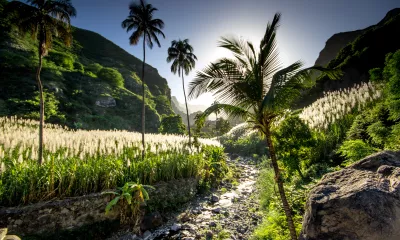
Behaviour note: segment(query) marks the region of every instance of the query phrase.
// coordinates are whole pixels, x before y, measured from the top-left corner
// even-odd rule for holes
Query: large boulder
[[[400,152],[383,151],[368,157],[354,164],[339,171],[327,174],[322,179],[310,192],[303,223],[303,228],[300,237],[301,240],[381,240],[396,240],[400,239]]]

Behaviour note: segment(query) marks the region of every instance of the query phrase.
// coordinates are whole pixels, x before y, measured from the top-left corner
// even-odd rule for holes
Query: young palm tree
[[[191,135],[189,115],[184,80],[184,72],[187,76],[191,70],[195,67],[195,61],[197,58],[193,53],[193,47],[189,43],[189,39],[184,39],[186,40],[181,40],[177,41],[175,40],[171,42],[171,47],[168,48],[168,52],[167,63],[173,61],[171,68],[171,73],[172,71],[175,75],[178,71],[178,76],[182,76],[182,83],[185,100],[188,127],[189,139],[189,144],[191,147]]]
[[[43,156],[43,136],[44,114],[44,105],[43,86],[40,77],[42,66],[43,57],[47,55],[52,43],[53,35],[63,40],[66,45],[70,46],[72,42],[72,35],[71,31],[70,18],[76,16],[76,11],[70,0],[26,0],[28,4],[18,1],[13,1],[6,5],[7,11],[16,12],[16,18],[14,19],[21,32],[28,33],[33,37],[38,39],[38,52],[39,62],[36,74],[36,78],[39,91],[40,105],[39,145],[38,163],[41,164]]]
[[[297,236],[292,217],[292,213],[285,192],[271,135],[272,127],[291,105],[300,94],[302,89],[313,86],[311,78],[312,70],[318,70],[326,72],[332,78],[338,77],[338,73],[319,67],[314,67],[302,69],[303,64],[298,61],[285,68],[281,68],[278,59],[278,52],[276,46],[276,32],[280,19],[280,14],[276,13],[272,22],[268,24],[265,34],[261,41],[259,52],[256,52],[253,44],[236,38],[221,38],[219,46],[232,51],[234,59],[224,58],[212,63],[202,71],[197,73],[196,77],[190,84],[189,97],[193,98],[210,91],[220,103],[212,106],[205,110],[203,117],[220,110],[230,117],[242,117],[255,129],[259,131],[265,138],[275,175],[276,182],[290,232],[291,239],[296,240]]]
[[[136,2],[131,3],[129,7],[130,11],[129,15],[122,23],[122,27],[128,32],[134,30],[132,34],[129,39],[131,45],[137,45],[141,37],[143,37],[143,53],[142,76],[142,97],[143,101],[142,106],[142,114],[141,118],[142,126],[142,157],[144,157],[145,151],[145,136],[144,138],[145,130],[145,67],[145,45],[146,43],[151,50],[153,47],[153,40],[160,48],[161,46],[157,35],[161,35],[164,39],[165,37],[164,33],[160,30],[164,28],[164,22],[159,19],[153,19],[153,13],[159,9],[153,7],[151,4],[147,4],[144,0],[140,0],[137,4]]]

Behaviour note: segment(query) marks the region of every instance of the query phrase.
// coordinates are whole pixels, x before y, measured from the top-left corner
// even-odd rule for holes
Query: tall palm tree
[[[338,77],[337,73],[320,67],[302,68],[303,64],[298,61],[283,69],[278,59],[278,52],[276,46],[276,33],[281,15],[276,13],[272,22],[268,23],[265,34],[261,41],[258,53],[251,42],[235,38],[222,38],[218,45],[233,52],[234,59],[223,58],[209,65],[202,71],[197,73],[196,77],[190,84],[189,98],[193,98],[210,91],[220,103],[212,106],[205,110],[203,117],[220,110],[230,117],[242,117],[255,129],[259,131],[265,137],[281,200],[292,240],[298,239],[293,221],[291,209],[287,200],[279,167],[271,135],[272,127],[291,105],[300,94],[302,89],[313,86],[311,75],[313,70],[325,71],[332,79]]]
[[[184,80],[184,72],[187,76],[191,70],[195,67],[195,61],[197,58],[193,53],[194,49],[189,43],[188,39],[183,40],[183,41],[179,39],[178,41],[175,40],[171,42],[171,47],[168,48],[168,52],[167,63],[173,61],[171,67],[171,73],[172,71],[175,75],[178,71],[178,76],[182,76],[182,83],[185,100],[188,127],[189,139],[189,146],[191,146],[191,136],[190,123],[189,114],[186,95]]]
[[[217,125],[218,115],[220,112],[220,110],[216,110],[215,112],[214,110],[215,117],[216,115],[216,120],[215,121],[216,125],[215,130],[217,135]],[[212,105],[216,105],[220,103],[218,101],[214,101]]]
[[[159,9],[153,7],[151,4],[147,4],[144,0],[140,0],[139,2],[132,2],[129,6],[130,11],[129,15],[122,23],[122,28],[126,29],[127,32],[134,30],[132,34],[129,39],[131,45],[137,45],[143,36],[143,52],[142,75],[142,97],[143,101],[142,106],[142,114],[141,118],[142,128],[142,158],[145,154],[145,88],[145,53],[145,45],[146,43],[151,50],[153,47],[153,40],[160,48],[161,46],[157,35],[161,35],[164,39],[165,37],[164,33],[160,30],[164,28],[164,22],[159,19],[153,19],[153,13]]]
[[[42,82],[40,76],[43,58],[48,55],[48,51],[51,47],[53,36],[56,36],[62,40],[68,46],[70,46],[72,42],[72,38],[70,18],[76,16],[76,11],[70,0],[27,0],[26,3],[19,1],[13,1],[6,5],[7,11],[16,12],[16,17],[14,20],[21,32],[28,33],[33,37],[38,39],[38,54],[39,62],[36,73],[36,79],[39,91],[40,105],[39,143],[38,163],[41,164],[43,156],[43,136],[44,114],[44,99]]]

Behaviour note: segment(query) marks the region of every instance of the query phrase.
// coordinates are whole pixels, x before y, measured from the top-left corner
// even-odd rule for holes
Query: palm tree
[[[39,62],[36,74],[36,79],[39,91],[40,105],[39,143],[38,163],[41,164],[43,156],[43,136],[44,114],[44,99],[42,82],[40,76],[43,58],[47,55],[52,43],[53,35],[63,40],[66,45],[70,46],[72,42],[72,38],[70,18],[76,16],[76,11],[70,0],[26,0],[28,4],[18,1],[13,1],[6,5],[8,11],[16,12],[15,22],[21,32],[28,33],[33,37],[38,39],[38,52]]]
[[[189,146],[191,146],[191,135],[189,115],[184,80],[184,72],[187,76],[191,70],[195,67],[195,61],[197,58],[193,53],[193,47],[189,43],[189,39],[184,40],[175,40],[171,42],[171,47],[168,48],[168,52],[167,63],[173,61],[171,68],[171,73],[172,71],[175,75],[178,71],[178,76],[182,76],[182,83],[185,100],[188,127],[189,139]]]
[[[127,32],[134,30],[132,34],[129,39],[131,45],[137,45],[141,37],[143,37],[143,52],[142,75],[142,114],[141,118],[142,128],[142,158],[145,154],[145,89],[145,54],[145,45],[146,43],[151,50],[153,47],[153,40],[160,48],[161,46],[157,35],[161,35],[164,39],[165,37],[164,33],[160,30],[164,28],[164,22],[159,19],[153,19],[153,13],[159,9],[153,7],[151,4],[147,4],[144,0],[140,0],[139,2],[132,2],[129,7],[130,11],[129,15],[122,23],[122,28],[126,29]]]
[[[215,130],[217,135],[217,125],[218,115],[220,112],[220,110],[215,110],[217,111],[214,111],[216,118],[216,120],[215,121],[216,125]],[[212,106],[215,105],[219,104],[219,102],[218,101],[214,101],[214,104],[213,102]],[[218,139],[218,136],[217,137]]]
[[[278,58],[278,52],[276,46],[276,33],[281,16],[278,12],[274,17],[272,23],[268,23],[265,34],[260,43],[260,48],[257,53],[254,45],[250,42],[235,38],[222,38],[218,45],[233,52],[234,59],[223,58],[209,65],[202,71],[197,73],[196,77],[190,84],[189,98],[193,98],[210,91],[220,103],[209,107],[203,114],[204,117],[221,110],[230,117],[243,117],[252,127],[260,132],[265,137],[281,200],[292,240],[298,239],[293,221],[291,209],[287,200],[279,167],[271,135],[272,128],[301,93],[302,89],[313,86],[311,75],[314,69],[323,71],[332,78],[338,77],[337,73],[320,67],[302,68],[303,64],[299,61],[285,68],[281,68]]]

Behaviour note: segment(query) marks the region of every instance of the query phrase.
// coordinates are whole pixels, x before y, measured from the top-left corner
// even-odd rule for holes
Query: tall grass
[[[360,83],[362,84],[357,84],[353,87],[330,92],[324,92],[324,97],[317,100],[309,106],[303,109],[299,117],[306,121],[308,125],[312,128],[327,129],[330,124],[334,123],[348,114],[354,111],[362,110],[368,103],[380,98],[381,96],[381,91],[375,87],[372,83]]]
[[[213,156],[210,152],[219,147],[219,142],[200,138],[201,147],[192,151],[186,147],[187,138],[183,136],[165,135],[147,135],[146,158],[142,160],[140,146],[141,134],[123,131],[96,131],[70,130],[64,127],[49,124],[45,126],[44,157],[44,162],[40,167],[35,160],[38,146],[37,135],[37,122],[33,121],[14,118],[0,118],[0,205],[7,205],[25,204],[60,197],[78,196],[117,187],[132,181],[144,184],[153,184],[160,181],[165,181],[182,178],[197,177],[201,175],[205,165]]]

